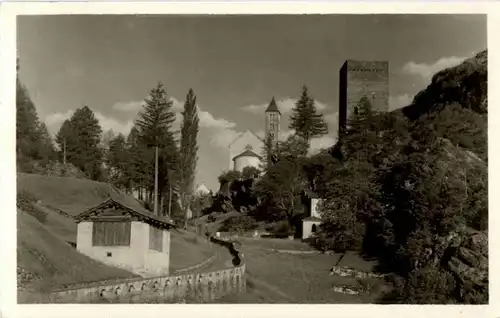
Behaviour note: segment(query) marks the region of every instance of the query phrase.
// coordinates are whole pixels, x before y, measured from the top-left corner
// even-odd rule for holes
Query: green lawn
[[[309,255],[295,255],[272,252],[258,247],[244,244],[241,248],[245,259],[247,274],[247,293],[238,295],[231,295],[220,299],[218,303],[372,303],[379,294],[375,293],[370,295],[348,295],[332,291],[332,285],[356,285],[356,279],[351,277],[329,276],[330,269],[338,260],[340,255],[313,254]],[[349,262],[354,264],[354,267],[370,267],[374,264],[364,262],[361,258],[351,255]],[[346,265],[351,265],[346,262],[342,261]]]
[[[247,246],[260,247],[258,248],[269,249],[285,250],[296,251],[315,251],[315,249],[299,240],[295,240],[272,238],[262,238],[260,239],[244,238],[237,239]]]

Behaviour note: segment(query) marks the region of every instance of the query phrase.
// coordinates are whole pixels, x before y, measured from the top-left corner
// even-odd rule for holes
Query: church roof
[[[240,157],[246,156],[247,157],[256,157],[260,159],[262,159],[263,158],[251,150],[248,149],[233,158],[233,160],[235,160]]]
[[[263,142],[265,141],[254,132],[250,130],[246,130],[246,131],[239,133],[237,137],[229,144],[229,147],[233,146],[232,145],[246,134],[248,133],[252,135],[258,139],[259,141]]]
[[[269,105],[265,111],[266,112],[277,112],[281,114],[281,113],[275,101],[274,97],[273,97]]]

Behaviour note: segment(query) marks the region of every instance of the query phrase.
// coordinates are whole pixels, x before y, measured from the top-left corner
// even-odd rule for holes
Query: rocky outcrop
[[[488,64],[487,51],[485,50],[455,66],[443,70],[435,74],[427,88],[418,93],[411,104],[403,109],[403,113],[411,119],[416,119],[426,113],[437,110],[443,107],[447,104],[455,102],[477,113],[482,114],[487,113],[487,78]]]
[[[455,275],[460,285],[472,286],[482,288],[487,288],[489,280],[488,279],[488,240],[486,232],[471,232],[462,237],[460,244],[457,248],[451,247],[454,251],[449,254],[449,259],[446,264],[448,269]]]

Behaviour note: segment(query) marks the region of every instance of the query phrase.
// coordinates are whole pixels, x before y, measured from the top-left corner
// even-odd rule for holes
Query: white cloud
[[[112,109],[125,112],[137,112],[141,110],[143,105],[144,105],[144,101],[140,100],[142,101],[127,101],[123,102],[123,101],[115,103],[112,107]]]
[[[221,128],[217,129],[215,129],[207,132],[210,136],[209,138],[211,146],[227,149],[229,145],[240,133],[233,129]]]
[[[327,148],[331,148],[335,143],[337,138],[336,137],[337,133],[329,132],[327,135],[317,138],[312,139],[309,151],[309,154],[313,154],[318,153],[320,149]]]
[[[390,96],[389,99],[389,109],[392,110],[398,109],[410,105],[413,99],[409,94],[401,94],[403,95],[394,96]]]
[[[99,122],[103,131],[108,131],[106,130],[112,129],[114,133],[118,134],[119,133],[120,133],[126,136],[129,134],[133,126],[133,121],[131,120],[124,122],[119,121],[111,117],[108,117],[98,112],[95,112],[95,116]]]
[[[228,129],[236,127],[236,123],[227,120],[223,118],[214,118],[212,114],[207,111],[203,111],[199,106],[198,109],[198,115],[199,119],[200,127],[207,128],[224,129]]]
[[[95,116],[104,132],[111,129],[116,133],[121,133],[127,136],[133,126],[133,122],[131,120],[125,122],[119,121],[111,117],[106,116],[99,112],[94,112]],[[72,110],[69,110],[65,112],[60,112],[48,115],[45,119],[45,122],[48,128],[49,132],[53,135],[57,134],[63,122],[68,119],[72,116],[73,112]]]
[[[334,113],[325,114],[324,117],[326,123],[328,124],[329,128],[330,128],[333,126],[337,126],[338,124],[338,112],[334,112]]]
[[[210,112],[203,110],[198,104],[198,113],[200,130],[200,134],[207,134],[212,145],[219,147],[226,147],[235,138],[238,133],[234,129],[237,124],[224,118],[215,118]],[[119,102],[113,105],[114,110],[125,112],[139,112],[144,104],[144,101],[129,101],[125,102]],[[171,97],[173,104],[172,110],[175,111],[176,119],[173,125],[173,130],[180,130],[181,125],[183,118],[181,113],[184,108],[184,103],[173,97]],[[110,126],[115,126],[110,122],[102,118]]]
[[[287,98],[281,99],[276,101],[277,105],[280,110],[282,114],[290,113],[295,106],[297,99]],[[264,113],[269,104],[269,102],[265,103],[248,105],[242,107],[243,110],[252,113],[256,114],[260,114]],[[316,100],[315,103],[317,111],[322,111],[326,110],[330,107],[326,104]]]
[[[434,74],[440,71],[449,67],[454,66],[462,62],[466,58],[460,57],[450,56],[452,57],[442,57],[437,61],[433,63],[418,63],[411,61],[405,64],[402,69],[403,72],[409,74],[413,75],[417,75],[421,77],[426,81],[430,80]]]
[[[142,110],[145,103],[144,100],[139,100],[135,101],[122,101],[115,103],[112,107],[112,109],[119,111],[126,112],[134,112],[136,113]],[[171,97],[173,104],[172,110],[177,111],[182,111],[184,104],[175,98]]]
[[[56,133],[59,129],[59,128],[65,120],[70,118],[72,116],[73,112],[72,110],[68,110],[68,111],[62,113],[58,112],[53,114],[47,115],[45,119],[45,122],[49,131],[53,133]]]
[[[294,133],[294,130],[290,130],[282,129],[279,133],[279,140],[283,141],[284,140],[285,140]],[[262,139],[265,139],[265,131],[261,129],[254,133]]]

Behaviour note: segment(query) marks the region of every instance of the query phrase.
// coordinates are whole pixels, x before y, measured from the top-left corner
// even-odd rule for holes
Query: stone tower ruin
[[[347,121],[363,96],[366,96],[374,109],[385,112],[389,110],[389,61],[365,61],[347,60],[340,69],[339,88],[339,139],[346,127]]]

